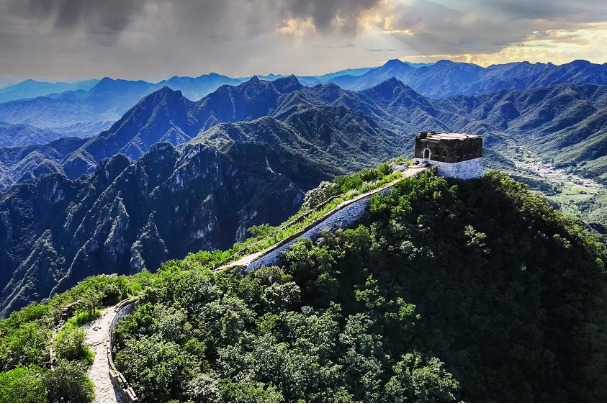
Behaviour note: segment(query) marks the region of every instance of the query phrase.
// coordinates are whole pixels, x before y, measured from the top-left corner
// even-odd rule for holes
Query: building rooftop
[[[426,138],[428,139],[435,140],[461,140],[474,138],[478,138],[481,137],[477,135],[473,135],[462,133],[433,133],[431,132],[426,134]]]

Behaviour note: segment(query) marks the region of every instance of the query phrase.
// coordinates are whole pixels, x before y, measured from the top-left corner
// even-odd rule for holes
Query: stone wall
[[[360,219],[365,212],[370,202],[370,198],[375,194],[371,194],[352,203],[345,206],[329,216],[317,223],[312,223],[304,232],[294,236],[277,245],[275,249],[248,264],[245,269],[246,273],[264,266],[269,266],[275,264],[280,260],[282,253],[302,238],[314,239],[317,238],[320,232],[325,229],[334,230],[337,228],[345,228],[350,226]],[[393,186],[381,190],[382,195],[388,193],[393,187]]]
[[[117,370],[114,364],[113,359],[114,342],[113,338],[116,325],[121,318],[133,312],[137,298],[125,300],[117,305],[115,315],[111,322],[109,330],[107,349],[106,353],[110,371],[109,377],[116,390],[120,392],[123,402],[138,402],[138,399],[133,389],[128,384],[123,374]]]
[[[483,171],[483,160],[482,157],[477,158],[456,163],[446,163],[438,161],[421,159],[417,158],[415,159],[419,164],[428,163],[434,166],[438,167],[437,175],[447,178],[454,178],[466,180],[478,178],[482,177]]]

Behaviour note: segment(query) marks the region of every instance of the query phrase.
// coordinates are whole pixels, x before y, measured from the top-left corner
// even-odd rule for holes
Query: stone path
[[[106,353],[106,345],[108,342],[109,331],[111,322],[115,314],[115,306],[103,309],[101,317],[94,321],[83,326],[83,328],[87,334],[85,343],[90,346],[95,355],[94,361],[90,366],[88,370],[88,375],[94,384],[95,398],[94,402],[121,402],[119,395],[115,392],[109,376],[109,366]]]

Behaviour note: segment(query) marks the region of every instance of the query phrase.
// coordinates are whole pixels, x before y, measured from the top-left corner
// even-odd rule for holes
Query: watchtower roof
[[[431,140],[464,140],[469,139],[480,138],[480,135],[474,135],[462,133],[435,133],[431,132],[426,134],[426,139]]]

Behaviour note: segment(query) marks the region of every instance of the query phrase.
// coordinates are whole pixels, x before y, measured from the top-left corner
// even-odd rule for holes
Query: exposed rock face
[[[294,212],[303,200],[304,190],[276,166],[272,171],[265,169],[268,147],[251,145],[247,161],[204,145],[191,145],[180,151],[165,142],[154,146],[139,160],[132,162],[120,154],[101,163],[93,175],[73,181],[58,174],[41,177],[32,182],[13,187],[0,201],[0,260],[3,264],[0,276],[0,303],[3,315],[32,301],[63,290],[89,275],[105,273],[131,274],[145,267],[154,271],[163,260],[183,257],[189,252],[205,249],[225,248],[244,236],[246,228],[261,223],[277,224]]]

